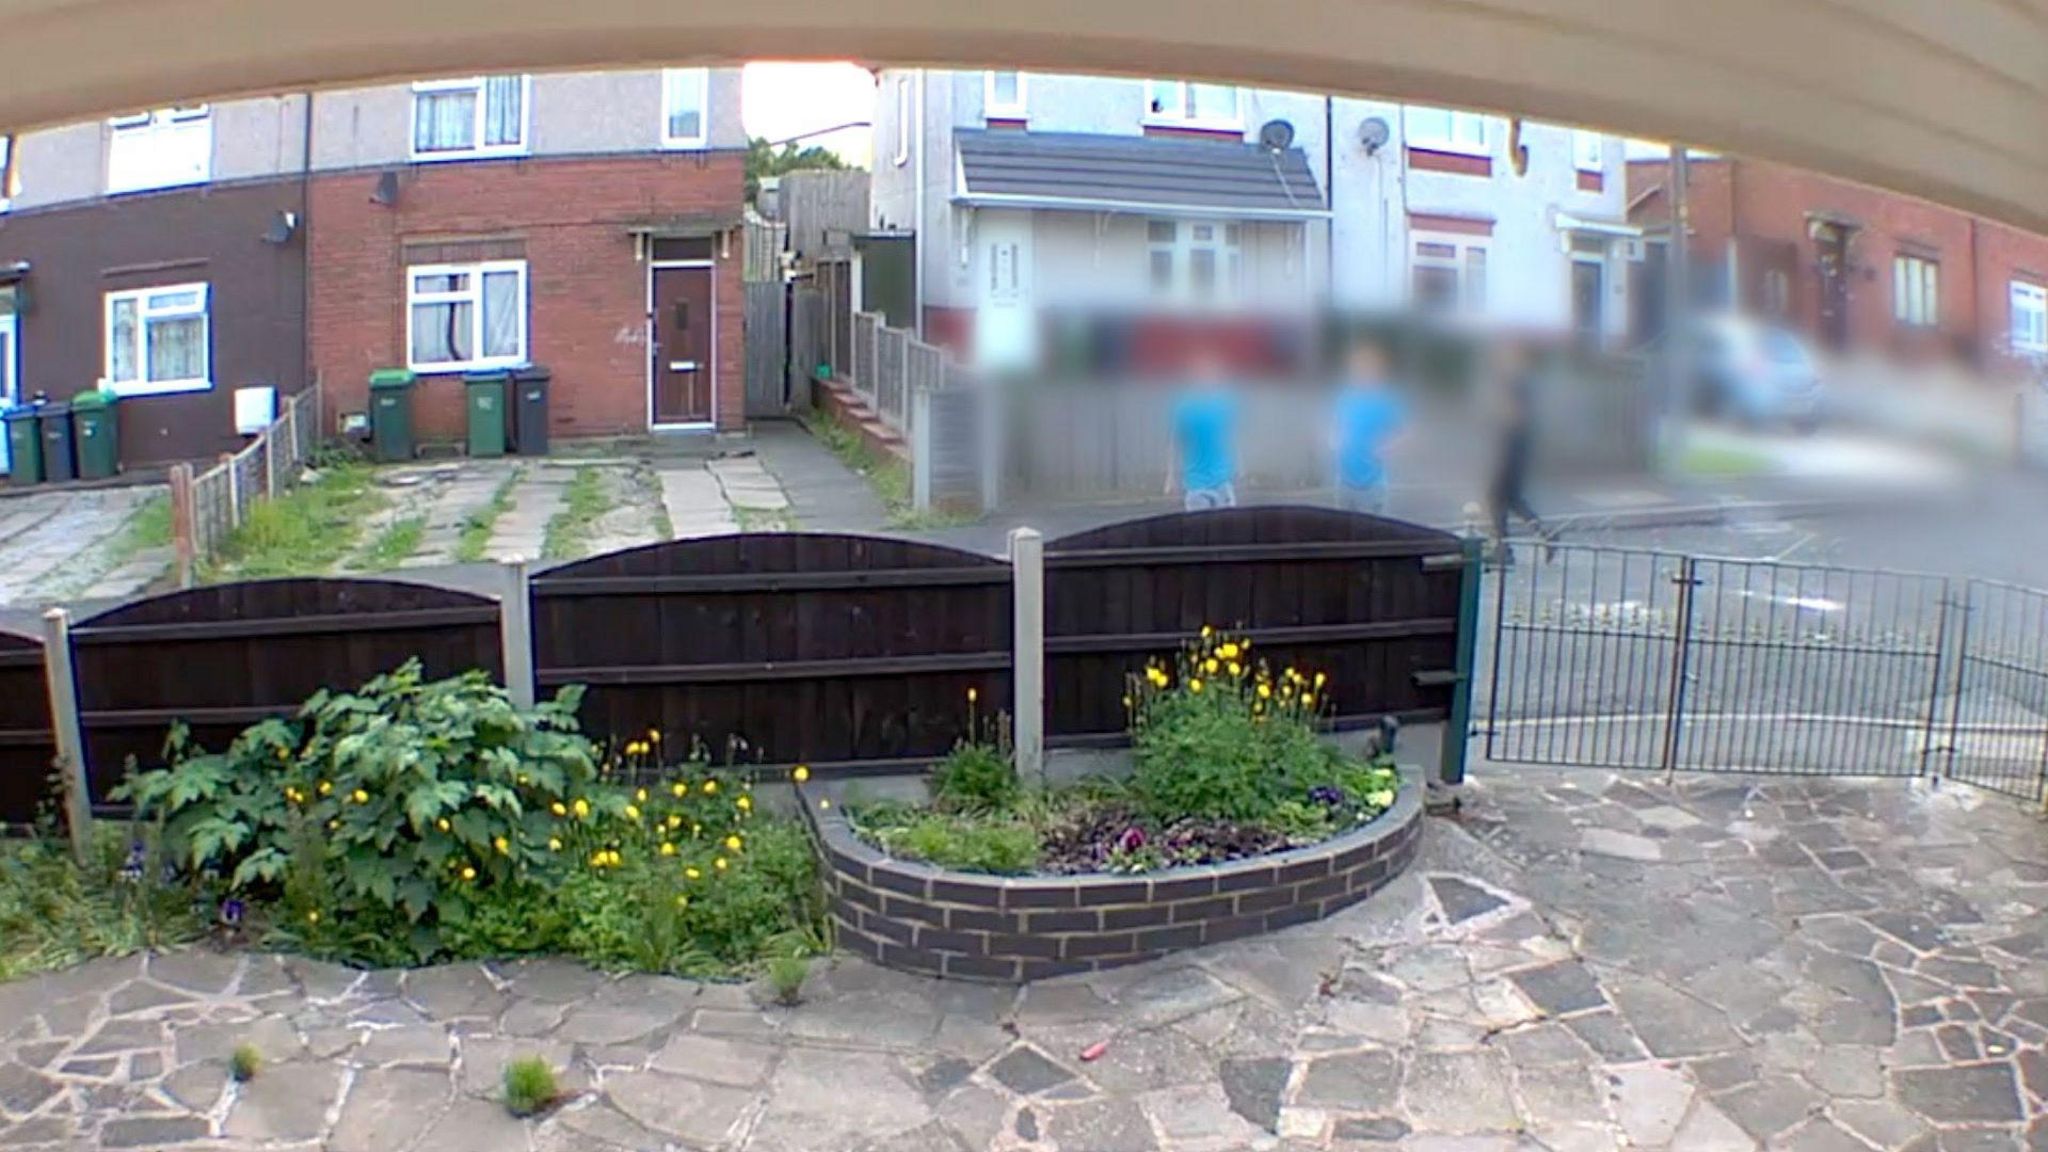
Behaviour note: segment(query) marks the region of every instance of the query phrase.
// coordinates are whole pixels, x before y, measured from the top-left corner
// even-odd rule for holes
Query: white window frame
[[[1487,313],[1491,271],[1481,277],[1476,292],[1472,275],[1472,255],[1478,252],[1480,267],[1491,269],[1491,237],[1459,233],[1416,231],[1410,234],[1408,288],[1410,299],[1414,304],[1415,269],[1425,267],[1448,269],[1456,275],[1457,297],[1452,315],[1463,317],[1483,316]],[[1421,252],[1422,245],[1446,246],[1454,250],[1452,256],[1426,255]]]
[[[702,149],[707,145],[710,125],[709,68],[687,68],[683,69],[665,69],[662,74],[661,129],[662,147],[669,149]],[[674,136],[670,131],[675,108],[674,95],[687,88],[694,88],[699,121],[699,132],[693,136]]]
[[[2012,351],[2020,355],[2034,357],[2048,355],[2048,287],[2026,280],[2014,279],[2009,282],[2009,340]],[[2031,316],[2031,322],[2022,325],[2022,314]]]
[[[524,260],[499,260],[464,263],[410,265],[405,268],[405,344],[408,368],[419,375],[445,374],[521,366],[529,362],[531,306],[528,262]],[[499,356],[478,356],[463,361],[419,361],[414,359],[414,316],[416,305],[471,302],[471,349],[481,350],[484,346],[484,280],[487,274],[516,272],[518,285],[519,339],[515,354]],[[466,290],[451,292],[421,292],[416,288],[419,277],[469,275],[471,283]]]
[[[1152,266],[1155,254],[1166,253],[1171,257],[1171,283],[1157,299],[1196,308],[1226,306],[1242,301],[1245,295],[1243,222],[1217,219],[1159,218],[1147,219],[1146,280],[1148,291],[1159,292],[1159,287],[1152,282]],[[1204,299],[1195,297],[1191,272],[1194,252],[1207,251],[1214,254],[1215,279],[1212,294]],[[1150,235],[1153,228],[1160,225],[1172,225],[1176,233],[1171,241],[1156,240]],[[1197,228],[1212,228],[1210,238],[1202,241],[1195,236]]]
[[[0,134],[0,213],[6,212],[11,206],[17,183],[16,166],[16,137],[9,134]]]
[[[1237,86],[1174,80],[1151,79],[1144,82],[1144,123],[1148,125],[1242,131],[1244,108],[1243,89]],[[1193,94],[1196,87],[1227,89],[1232,93],[1232,112],[1227,116],[1200,116],[1193,111]]]
[[[1600,173],[1605,171],[1605,139],[1601,134],[1581,129],[1573,129],[1572,134],[1573,161],[1576,171]]]
[[[109,195],[207,183],[211,179],[213,130],[210,106],[204,104],[151,110],[110,118],[105,188]],[[197,164],[192,164],[193,157],[183,149],[197,151]],[[141,153],[123,159],[122,152]]]
[[[1410,105],[1403,108],[1404,142],[1409,147],[1423,150],[1491,157],[1491,132],[1487,117],[1483,114],[1436,107]],[[1419,120],[1418,114],[1431,118],[1440,115],[1446,118],[1441,128]]]
[[[1940,322],[1939,293],[1940,262],[1934,259],[1908,252],[1895,253],[1893,282],[1894,300],[1893,316],[1896,324],[1919,328],[1937,328]]]
[[[984,119],[1027,119],[1027,74],[1022,71],[1011,71],[1006,73],[1015,77],[1015,100],[1005,103],[997,98],[997,77],[1005,73],[996,69],[984,72]]]
[[[911,81],[909,75],[897,75],[896,80],[896,137],[892,165],[899,167],[904,166],[909,160],[911,148],[911,136],[914,129],[912,121]]]
[[[103,374],[106,388],[122,398],[172,394],[212,390],[211,357],[210,285],[205,281],[108,292],[103,295]],[[149,379],[149,329],[151,319],[182,319],[195,316],[201,320],[204,371],[200,377],[158,381]],[[136,308],[135,343],[133,362],[140,377],[134,380],[120,381],[115,379],[114,354],[114,314],[117,302],[134,301]],[[151,297],[197,292],[198,304],[151,310]]]
[[[438,162],[525,155],[530,149],[533,104],[531,75],[521,74],[520,79],[520,138],[515,144],[485,144],[489,115],[487,82],[494,77],[486,75],[419,81],[412,83],[407,139],[410,158],[415,162]],[[476,94],[472,146],[464,149],[439,149],[423,151],[418,148],[418,124],[421,94],[473,90]]]

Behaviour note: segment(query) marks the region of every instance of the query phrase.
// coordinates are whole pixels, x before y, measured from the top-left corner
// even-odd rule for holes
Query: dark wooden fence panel
[[[350,689],[417,656],[431,678],[481,668],[502,677],[498,606],[492,599],[441,588],[382,580],[286,579],[203,587],[136,601],[83,621],[72,630],[89,781],[95,802],[121,781],[128,756],[147,766],[158,761],[170,724],[183,719],[206,748],[223,748],[242,728],[267,717],[288,714],[318,689]]]
[[[899,539],[800,533],[729,536],[654,545],[549,570],[532,582],[536,678],[543,692],[572,682],[590,685],[583,717],[592,735],[624,741],[658,728],[669,742],[698,739],[722,761],[735,740],[733,756],[762,763],[871,764],[941,755],[966,731],[968,689],[977,689],[985,715],[1008,706],[1011,662],[1011,589],[1009,565],[986,556]]]
[[[34,819],[38,803],[44,798],[55,754],[46,686],[41,641],[33,636],[0,630],[0,825],[18,825]]]
[[[1126,676],[1142,669],[1146,658],[1171,652],[1206,625],[1251,635],[1255,656],[1275,667],[1327,673],[1330,708],[1339,726],[1356,726],[1392,713],[1414,719],[1443,717],[1449,710],[1456,659],[1460,579],[1458,539],[1450,534],[1398,521],[1313,507],[1256,507],[1190,514],[1174,514],[1114,525],[1053,541],[1047,545],[1047,732],[1050,740],[1070,745],[1113,742],[1124,732]]]

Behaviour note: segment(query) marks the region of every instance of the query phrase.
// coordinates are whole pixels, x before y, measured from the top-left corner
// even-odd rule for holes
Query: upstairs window
[[[1239,92],[1236,86],[1166,80],[1150,80],[1146,86],[1146,121],[1164,125],[1237,129],[1242,127]]]
[[[1572,133],[1572,145],[1575,169],[1586,172],[1601,172],[1604,168],[1604,138],[1598,133],[1575,129]]]
[[[208,105],[161,109],[111,119],[107,173],[107,192],[111,194],[203,183],[211,178],[212,124]]]
[[[706,144],[708,133],[708,69],[670,69],[663,72],[663,115],[662,136],[663,146],[671,148],[701,148]]]
[[[995,119],[1023,119],[1026,115],[1026,81],[1023,73],[1016,71],[988,71],[985,75],[984,117]]]
[[[18,171],[14,146],[14,137],[0,133],[0,211],[4,211],[11,205],[11,201],[19,194]]]
[[[2027,356],[2041,356],[2048,353],[2048,290],[2038,284],[2015,280],[2010,283],[2011,330],[2010,341],[2013,352]]]
[[[1418,149],[1484,156],[1489,154],[1487,119],[1482,114],[1411,105],[1403,111],[1407,146]]]
[[[109,293],[105,297],[105,376],[111,390],[124,397],[204,390],[211,388],[209,360],[209,287],[205,282]]]
[[[529,87],[527,77],[514,75],[427,81],[414,84],[412,151],[415,160],[444,160],[519,154],[525,152]]]

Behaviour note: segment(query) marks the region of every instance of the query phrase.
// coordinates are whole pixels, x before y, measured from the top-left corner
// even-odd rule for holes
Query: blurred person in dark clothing
[[[1529,346],[1511,339],[1497,350],[1494,369],[1497,405],[1498,441],[1487,492],[1495,563],[1503,568],[1514,563],[1514,552],[1507,539],[1508,521],[1511,514],[1533,527],[1545,544],[1545,559],[1551,557],[1553,534],[1527,500],[1526,485],[1534,447],[1534,411],[1537,368]]]

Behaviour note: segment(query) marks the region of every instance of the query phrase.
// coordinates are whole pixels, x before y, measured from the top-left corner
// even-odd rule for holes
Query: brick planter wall
[[[1109,968],[1156,958],[1174,951],[1233,940],[1323,918],[1370,896],[1402,873],[1418,850],[1422,829],[1421,780],[1406,773],[1395,807],[1370,824],[1312,847],[1226,864],[1129,875],[1003,877],[952,871],[888,857],[857,838],[841,812],[835,789],[812,784],[799,788],[801,803],[820,846],[823,877],[840,945],[889,967],[969,980],[1015,982]]]

